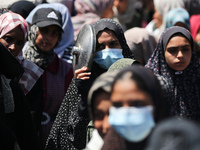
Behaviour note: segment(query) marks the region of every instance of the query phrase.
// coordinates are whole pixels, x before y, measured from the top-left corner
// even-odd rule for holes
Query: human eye
[[[103,44],[97,44],[96,50],[99,51],[105,49],[105,45]]]
[[[120,45],[118,41],[114,41],[110,43],[110,47],[115,47],[119,45]]]
[[[113,106],[119,108],[117,107],[122,107],[122,103],[120,102],[113,102]]]
[[[5,36],[3,39],[9,44],[10,43],[14,40],[13,38],[9,36]]]
[[[48,29],[45,27],[41,28],[39,28],[40,33],[43,34],[47,34],[48,33]]]
[[[166,50],[170,53],[175,53],[177,50],[177,48],[175,48],[171,47],[173,48],[169,48]]]

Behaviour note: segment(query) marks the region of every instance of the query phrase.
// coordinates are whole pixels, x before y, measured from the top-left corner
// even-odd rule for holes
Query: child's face
[[[97,95],[95,99],[94,106],[94,125],[95,127],[98,131],[99,135],[103,138],[107,132],[110,127],[108,120],[109,113],[109,109],[111,105],[111,101],[108,99],[110,98],[108,94],[104,92],[102,92],[98,94]]]
[[[43,51],[49,51],[53,49],[56,45],[58,41],[61,34],[61,31],[58,26],[54,25],[49,25],[51,26],[42,27],[44,28],[39,28],[35,42],[36,46]]]
[[[165,52],[165,58],[167,63],[169,67],[176,71],[181,71],[183,70],[189,65],[191,58],[192,53],[191,46],[188,40],[185,38],[181,36],[174,36],[176,37],[172,37],[168,43]]]
[[[2,44],[16,57],[21,51],[24,45],[25,40],[24,39],[24,35],[22,29],[21,30],[20,26],[19,26],[15,28],[3,36],[1,39]]]

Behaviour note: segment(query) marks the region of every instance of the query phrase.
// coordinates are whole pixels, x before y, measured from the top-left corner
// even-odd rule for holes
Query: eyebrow
[[[186,44],[185,45],[177,46],[173,46],[166,48],[169,49],[181,47],[188,47],[189,46],[190,48],[190,45]]]

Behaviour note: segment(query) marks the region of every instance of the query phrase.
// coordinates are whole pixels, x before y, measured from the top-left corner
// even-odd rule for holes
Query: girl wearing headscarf
[[[185,7],[184,4],[183,0],[175,0],[177,1],[171,0],[154,0],[154,2],[155,12],[153,16],[153,20],[146,26],[146,29],[151,33],[158,39],[160,38],[160,36],[162,33],[166,28],[166,16],[168,12],[172,9],[181,7],[183,8]]]
[[[194,41],[199,42],[200,40],[200,20],[199,22],[200,18],[200,14],[196,14],[198,15],[192,15],[190,18],[191,32],[192,38],[193,36]]]
[[[31,13],[27,16],[26,21],[30,24],[32,24],[32,18],[34,14],[38,9],[43,8],[52,8],[58,11],[62,14],[62,28],[64,32],[62,34],[62,39],[59,43],[54,49],[54,51],[58,56],[60,58],[66,61],[71,64],[72,62],[72,46],[74,46],[74,31],[71,19],[71,16],[68,9],[64,4],[58,3],[46,3],[38,5],[30,12]]]
[[[52,149],[56,149],[56,147],[61,147],[64,149],[70,149],[68,148],[77,149],[84,149],[86,142],[86,129],[88,124],[90,120],[88,115],[87,100],[88,92],[94,80],[100,75],[106,71],[114,62],[123,57],[126,58],[133,58],[133,55],[130,50],[126,42],[123,31],[120,25],[116,22],[111,19],[101,19],[93,24],[92,26],[94,29],[97,40],[96,50],[95,55],[93,59],[93,63],[90,72],[84,72],[87,71],[87,67],[84,67],[75,71],[75,77],[72,81],[66,94],[55,121],[53,126],[49,137],[47,141],[47,147],[45,148]],[[102,36],[108,32],[112,34],[111,40],[104,43],[101,43],[99,40]],[[107,48],[107,43],[111,47]],[[108,57],[110,53],[113,56]],[[115,48],[115,46],[119,47],[121,48]]]
[[[62,31],[63,33],[62,26],[62,17],[60,12],[55,10],[52,8],[39,8],[33,16],[32,25],[29,32],[27,48],[24,51],[24,57],[38,65],[40,67],[44,69],[44,72],[42,76],[43,82],[43,92],[44,90],[42,102],[43,106],[42,111],[42,116],[40,130],[40,136],[41,142],[43,149],[45,146],[46,140],[49,134],[51,128],[56,116],[65,94],[71,81],[73,77],[73,70],[71,65],[65,61],[59,58],[55,52],[54,54],[54,49],[61,39]]]
[[[127,150],[131,149],[138,150],[143,150],[145,147],[149,136],[152,130],[157,123],[164,119],[168,116],[168,112],[167,107],[164,100],[163,93],[160,83],[156,76],[150,71],[142,66],[137,66],[133,65],[124,69],[117,73],[112,84],[111,89],[111,94],[110,98],[112,105],[109,110],[109,116],[108,120],[111,127],[104,139],[103,150]]]
[[[74,2],[75,8],[76,12],[77,10],[77,15],[72,17],[72,21],[74,29],[74,41],[76,41],[77,37],[78,34],[80,30],[83,26],[83,25],[88,24],[92,24],[98,20],[102,18],[103,18],[104,14],[105,13],[107,9],[111,9],[110,6],[112,6],[114,0],[77,0]]]
[[[155,74],[159,75],[165,79],[166,79],[169,84],[170,88],[170,98],[167,99],[169,104],[170,110],[171,115],[176,116],[179,118],[186,117],[193,120],[200,121],[200,111],[199,113],[200,105],[200,65],[196,56],[193,50],[193,40],[191,35],[189,31],[182,27],[175,26],[169,28],[164,31],[154,52],[149,60],[146,65],[146,68],[150,69]]]

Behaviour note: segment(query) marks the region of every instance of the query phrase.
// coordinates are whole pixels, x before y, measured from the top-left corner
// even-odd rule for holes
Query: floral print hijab
[[[172,96],[169,96],[168,101],[170,107],[170,111],[171,115],[174,115],[180,117],[185,117],[199,121],[200,121],[200,110],[199,112],[200,106],[200,65],[197,58],[194,53],[193,48],[193,40],[191,35],[188,30],[182,27],[175,26],[169,28],[164,31],[159,40],[159,42],[154,52],[150,58],[145,66],[147,68],[154,72],[154,74],[158,75],[165,79],[166,79],[170,86],[169,85]],[[171,69],[167,64],[164,55],[165,49],[171,37],[177,33],[181,34],[190,42],[192,49],[192,54],[191,61],[187,68],[185,70],[177,72]]]

